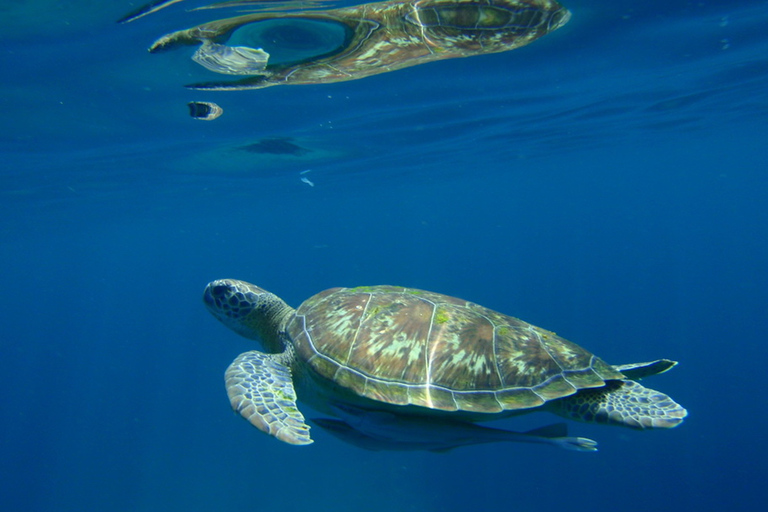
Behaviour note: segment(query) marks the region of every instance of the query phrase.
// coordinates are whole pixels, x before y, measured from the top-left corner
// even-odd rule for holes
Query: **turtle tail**
[[[584,389],[575,394],[552,403],[553,411],[560,415],[581,421],[617,425],[638,429],[663,428],[673,428],[680,424],[687,415],[686,410],[665,394],[643,386],[632,380],[608,381],[604,387]]]

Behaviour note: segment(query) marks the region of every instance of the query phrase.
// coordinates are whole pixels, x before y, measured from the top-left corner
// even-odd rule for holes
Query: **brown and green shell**
[[[394,0],[328,10],[259,13],[218,20],[162,36],[148,50],[154,53],[186,45],[224,44],[238,28],[248,24],[277,19],[298,19],[342,23],[347,33],[346,42],[337,50],[300,63],[269,64],[259,75],[225,83],[195,84],[191,88],[229,90],[265,88],[273,85],[330,83],[357,79],[437,60],[508,51],[523,46],[560,27],[568,21],[571,13],[554,0]]]
[[[573,394],[581,389],[604,386],[607,380],[625,378],[617,370],[581,347],[550,332],[520,320],[463,300],[427,291],[389,286],[334,288],[313,296],[301,305],[287,327],[298,357],[322,378],[328,379],[354,395],[389,404],[410,405],[445,411],[462,411],[472,413],[495,413],[538,407],[549,401]]]

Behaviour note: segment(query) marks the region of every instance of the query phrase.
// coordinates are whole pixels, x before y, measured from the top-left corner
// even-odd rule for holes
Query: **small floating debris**
[[[315,186],[313,182],[306,177],[305,175],[311,172],[311,169],[305,169],[307,170],[300,171],[299,174],[301,177],[301,181],[311,187]]]
[[[215,103],[209,102],[189,102],[188,105],[190,112],[190,116],[196,119],[209,121],[218,118],[223,113],[223,109]]]

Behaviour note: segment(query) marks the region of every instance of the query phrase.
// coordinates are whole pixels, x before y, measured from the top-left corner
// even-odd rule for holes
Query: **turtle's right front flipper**
[[[309,433],[309,428],[296,405],[296,395],[294,390],[289,367],[281,362],[280,354],[266,354],[256,351],[250,351],[242,354],[230,365],[225,374],[227,392],[234,410],[260,430],[290,444],[303,445],[312,443]]]

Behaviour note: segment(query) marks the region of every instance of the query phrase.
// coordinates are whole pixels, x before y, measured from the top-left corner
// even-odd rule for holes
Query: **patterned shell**
[[[431,292],[392,286],[329,289],[314,296],[301,305],[288,326],[288,334],[293,340],[299,358],[309,364],[318,374],[363,397],[390,404],[413,405],[439,410],[491,413],[536,407],[548,401],[570,395],[580,389],[603,386],[606,380],[624,378],[621,373],[583,348],[548,331],[467,301]]]

